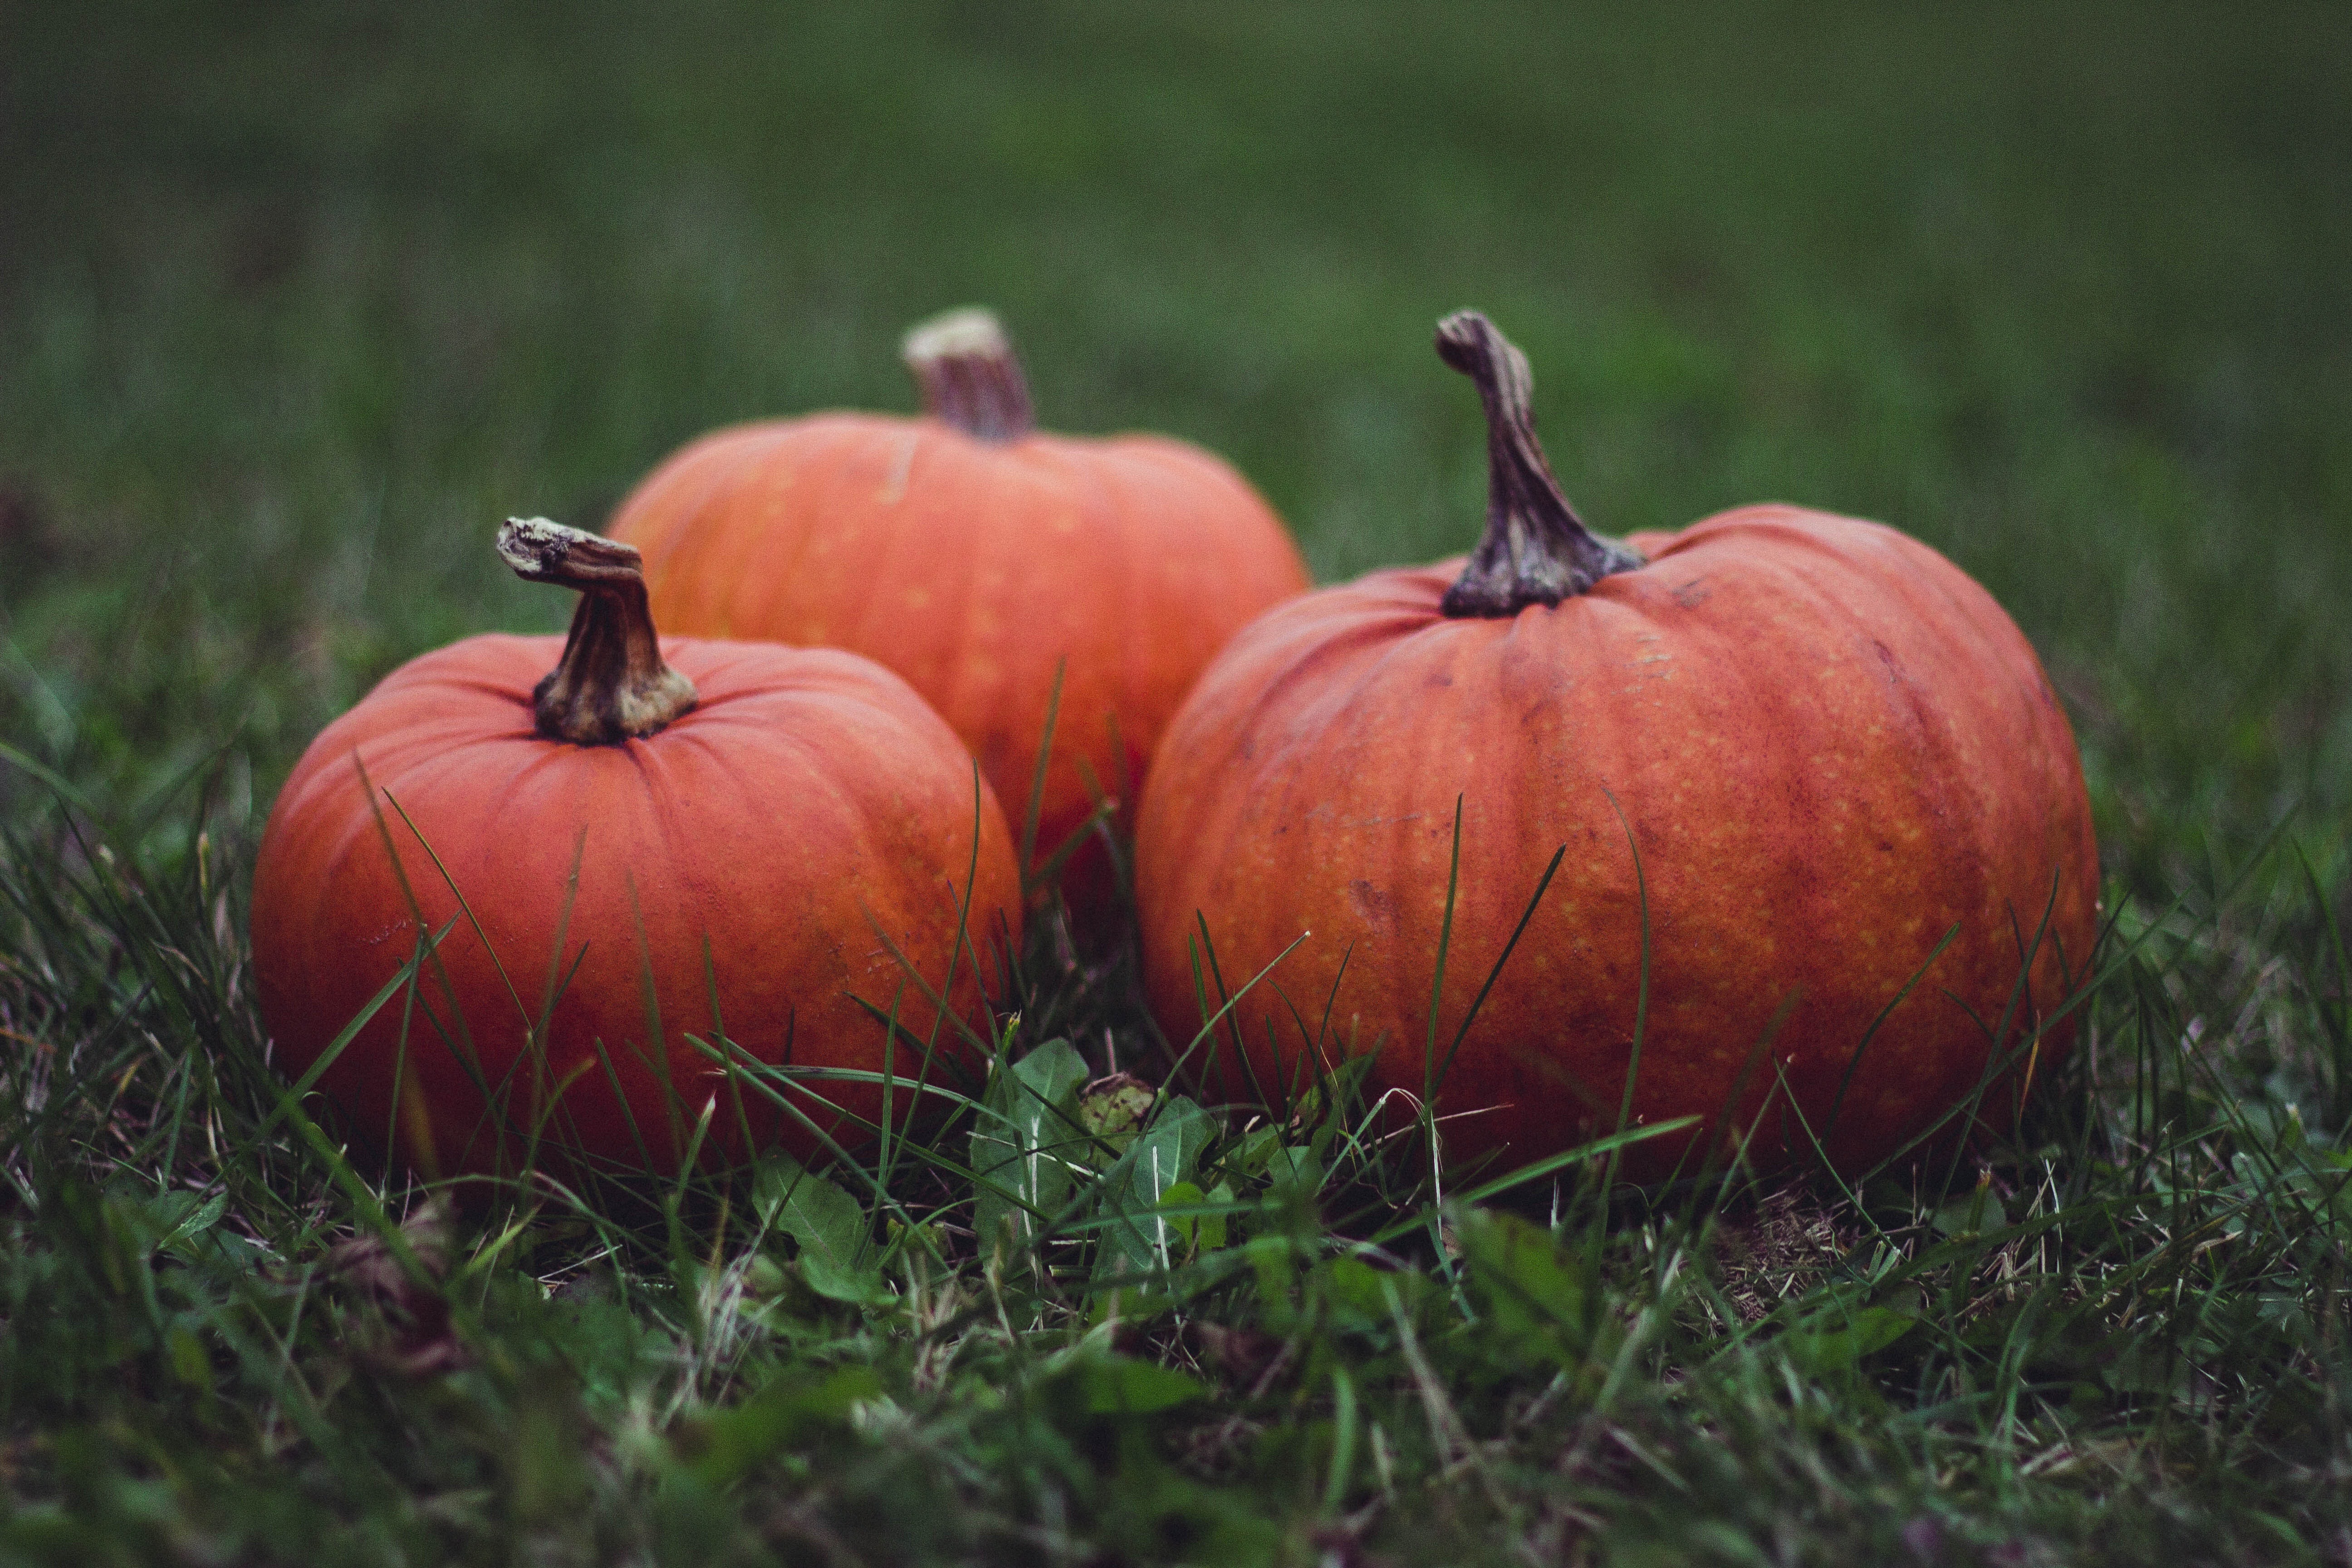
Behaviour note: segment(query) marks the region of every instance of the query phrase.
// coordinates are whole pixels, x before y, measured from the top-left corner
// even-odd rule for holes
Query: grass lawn
[[[676,6],[58,5],[0,4],[0,1563],[2352,1563],[2352,14],[2340,5],[1683,8],[1367,5]],[[1485,507],[1477,401],[1429,350],[1436,318],[1477,304],[1528,351],[1551,465],[1597,528],[1624,533],[1769,498],[1887,520],[1941,549],[1995,593],[2042,652],[2083,742],[2115,925],[2074,1048],[2015,1138],[1965,1163],[1834,1182],[1603,1192],[1597,1166],[1441,1209],[1409,1156],[1352,1137],[1341,1097],[1271,1134],[1235,1120],[1173,1152],[1233,1212],[1198,1218],[1144,1290],[1095,1284],[1124,1169],[1080,1159],[1064,1234],[994,1268],[974,1257],[972,1190],[916,1150],[889,1174],[757,1173],[449,1215],[342,1155],[266,1067],[243,938],[252,853],[276,788],[310,737],[403,659],[478,629],[554,630],[569,609],[497,566],[492,526],[517,512],[597,527],[630,482],[684,438],[729,420],[828,406],[909,409],[897,335],[937,309],[979,300],[1012,327],[1047,427],[1169,430],[1229,456],[1286,515],[1322,581],[1466,549]],[[1079,963],[1047,930],[1032,942],[1006,1061],[1048,1089],[1151,1048],[1127,952]]]

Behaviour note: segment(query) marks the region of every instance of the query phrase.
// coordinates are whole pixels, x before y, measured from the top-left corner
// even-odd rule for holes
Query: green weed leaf
[[[1549,1363],[1565,1368],[1580,1364],[1592,1349],[1594,1286],[1589,1254],[1562,1247],[1549,1229],[1501,1210],[1475,1209],[1464,1213],[1454,1226],[1472,1297],[1497,1349],[1507,1361],[1525,1366]]]
[[[1121,1357],[1108,1357],[1087,1362],[1084,1384],[1087,1411],[1093,1415],[1135,1415],[1159,1413],[1205,1397],[1207,1391],[1201,1383],[1181,1371],[1154,1363]]]
[[[684,1474],[702,1488],[716,1491],[734,1483],[763,1461],[824,1428],[840,1426],[856,1402],[880,1394],[883,1385],[871,1367],[853,1366],[841,1368],[820,1380],[791,1375],[781,1376],[741,1403],[691,1424],[678,1436],[675,1446],[687,1459]]]
[[[1159,1116],[1103,1181],[1103,1217],[1113,1222],[1103,1226],[1097,1278],[1165,1269],[1182,1258],[1186,1237],[1172,1220],[1158,1212],[1180,1184],[1197,1194],[1201,1190],[1191,1179],[1216,1127],[1216,1120],[1188,1097],[1177,1096],[1167,1100]]]
[[[1779,1343],[1793,1363],[1819,1377],[1851,1373],[1865,1358],[1895,1343],[1918,1325],[1916,1317],[1885,1307],[1866,1307],[1848,1314],[1819,1314],[1782,1336]]]
[[[832,1181],[807,1171],[788,1154],[777,1151],[763,1159],[754,1181],[754,1202],[762,1222],[792,1237],[798,1246],[797,1264],[811,1290],[833,1300],[865,1304],[884,1296],[883,1281],[866,1216],[856,1200]]]
[[[983,1102],[982,1116],[971,1136],[971,1164],[982,1183],[975,1200],[974,1227],[984,1250],[1010,1242],[1024,1247],[1038,1239],[1039,1216],[1054,1214],[1069,1201],[1073,1179],[1068,1159],[1081,1152],[1082,1143],[1076,1123],[1078,1092],[1087,1077],[1086,1064],[1067,1041],[1056,1038],[1036,1047],[992,1079]]]

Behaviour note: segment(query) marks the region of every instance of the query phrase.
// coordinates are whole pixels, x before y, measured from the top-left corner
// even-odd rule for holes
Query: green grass
[[[0,1562],[868,1562],[2352,1563],[2351,638],[2352,20],[2340,6],[1906,8],[1181,6],[1141,17],[1067,5],[761,8],[670,8],[0,6]],[[1157,1210],[1066,1092],[1108,1031],[1126,1063],[1153,1060],[1128,963],[1034,941],[993,1101],[897,1161],[883,1200],[856,1172],[758,1173],[448,1217],[346,1165],[265,1067],[241,931],[251,851],[276,786],[310,735],[401,659],[476,629],[556,625],[489,552],[496,520],[535,512],[589,526],[665,450],[723,420],[827,405],[907,408],[898,331],[960,302],[991,302],[1018,335],[1046,425],[1170,429],[1229,454],[1287,516],[1321,577],[1465,549],[1483,507],[1476,402],[1428,347],[1438,315],[1476,303],[1528,351],[1551,461],[1586,515],[1615,532],[1775,497],[1885,518],[1947,551],[2007,604],[2049,661],[2083,740],[2117,929],[2078,1045],[2015,1140],[1975,1162],[1865,1184],[1602,1192],[1599,1160],[1468,1207],[1433,1208],[1409,1151],[1368,1146],[1338,1085],[1280,1128],[1162,1112],[1151,1132],[1202,1199]],[[958,1173],[974,1137],[1061,1147],[1055,1230],[999,1255],[970,1234],[1020,1205]],[[1097,1270],[1119,1256],[1171,1264],[1114,1293]]]

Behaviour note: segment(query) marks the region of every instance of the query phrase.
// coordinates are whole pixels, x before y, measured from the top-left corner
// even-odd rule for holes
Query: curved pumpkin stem
[[[917,325],[903,339],[901,356],[917,382],[927,414],[980,440],[1002,444],[1017,441],[1035,427],[1024,373],[997,317],[982,308],[950,310]]]
[[[1550,470],[1532,426],[1532,376],[1526,357],[1481,312],[1465,309],[1444,319],[1436,331],[1436,350],[1447,364],[1471,377],[1480,391],[1488,426],[1490,488],[1486,531],[1465,568],[1441,602],[1448,617],[1501,617],[1530,605],[1551,605],[1586,591],[1604,575],[1638,568],[1647,563],[1636,551],[1592,534],[1570,504]]]
[[[541,519],[509,519],[498,533],[497,549],[508,565],[527,581],[573,588],[581,593],[562,658],[532,691],[536,728],[541,736],[583,744],[614,744],[652,734],[694,708],[698,697],[691,681],[662,660],[645,585],[640,553],[635,547]]]

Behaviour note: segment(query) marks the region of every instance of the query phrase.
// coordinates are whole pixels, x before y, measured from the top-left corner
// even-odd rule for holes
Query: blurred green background
[[[1076,432],[1160,427],[1224,452],[1276,502],[1324,580],[1466,548],[1482,512],[1477,402],[1428,347],[1439,314],[1477,303],[1529,353],[1553,467],[1599,528],[1675,527],[1730,504],[1776,498],[1883,518],[1934,542],[1994,590],[2044,652],[2084,739],[2109,867],[2143,885],[2178,886],[2243,857],[2281,813],[2340,876],[2352,763],[2352,7],[2278,5],[123,5],[6,4],[0,36],[0,735],[111,802],[136,804],[221,748],[215,816],[252,823],[308,736],[401,658],[475,629],[556,627],[570,607],[511,582],[488,547],[496,520],[533,511],[591,526],[669,447],[716,423],[828,406],[911,407],[894,350],[904,326],[943,306],[992,303],[1017,335],[1045,424]],[[23,775],[0,770],[0,807],[35,803]]]

